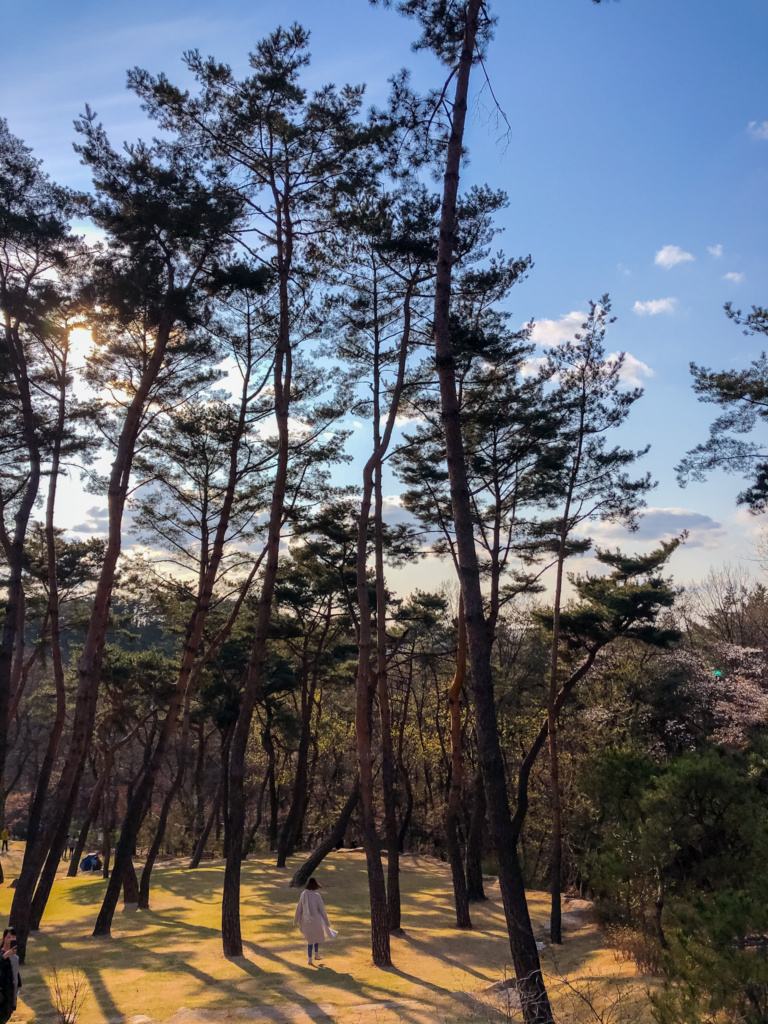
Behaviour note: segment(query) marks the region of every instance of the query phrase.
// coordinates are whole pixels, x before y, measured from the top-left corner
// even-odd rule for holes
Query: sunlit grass
[[[287,887],[298,860],[278,872],[271,857],[252,858],[243,864],[242,917],[245,956],[232,962],[222,957],[219,930],[223,864],[215,863],[190,872],[176,864],[155,870],[151,911],[117,909],[111,939],[95,939],[89,934],[106,884],[100,877],[64,878],[65,864],[56,882],[41,932],[32,938],[23,972],[23,999],[14,1020],[54,1021],[56,1015],[47,980],[52,967],[83,970],[91,986],[79,1024],[125,1019],[141,1013],[163,1022],[182,1007],[210,1008],[216,1020],[224,1010],[269,1006],[304,1020],[317,1016],[319,1004],[331,1018],[352,1021],[363,1015],[379,1024],[388,1021],[444,1021],[483,1016],[455,996],[481,990],[512,973],[504,923],[496,887],[489,888],[490,902],[472,908],[475,930],[461,933],[452,927],[453,916],[450,874],[445,865],[427,858],[404,857],[402,881],[404,938],[393,938],[393,969],[384,971],[371,967],[364,858],[357,852],[338,852],[318,872],[332,925],[339,930],[339,938],[323,950],[327,958],[321,968],[307,968],[305,944],[292,922],[298,892]],[[628,967],[619,967],[593,924],[588,924],[568,937],[559,957],[560,969],[575,978],[588,972],[603,977],[623,975],[623,983],[642,997],[644,986]],[[8,914],[12,893],[7,884],[17,875],[22,851],[18,845],[3,860],[7,883],[0,891],[3,914]],[[547,916],[547,894],[530,893],[528,903],[539,934]],[[550,982],[554,1000],[560,999],[561,984],[553,977]],[[388,1000],[411,1001],[392,1008],[374,1005]]]

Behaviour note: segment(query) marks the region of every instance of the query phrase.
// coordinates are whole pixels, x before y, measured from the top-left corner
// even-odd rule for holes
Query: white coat
[[[318,891],[314,890],[305,890],[301,896],[295,912],[294,923],[299,928],[307,943],[320,943],[335,938],[338,933],[331,928],[322,899]]]

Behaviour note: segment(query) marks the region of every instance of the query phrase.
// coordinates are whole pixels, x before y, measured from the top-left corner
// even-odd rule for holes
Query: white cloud
[[[722,244],[716,244],[716,245],[708,247],[708,252],[713,256],[718,258],[723,255],[723,248]]]
[[[677,299],[673,297],[668,298],[644,301],[636,301],[633,306],[633,312],[639,315],[655,315],[663,313],[671,314],[675,311]]]
[[[642,379],[653,377],[654,373],[653,369],[640,360],[628,353],[625,353],[622,367],[620,377],[623,383],[630,387],[638,387],[642,385]],[[618,357],[618,353],[611,353],[606,357],[608,361],[615,361]]]
[[[544,347],[550,347],[555,346],[561,342],[572,339],[574,334],[580,330],[587,318],[588,314],[581,311],[573,311],[558,320],[544,319],[534,322],[531,335],[533,341]]]
[[[768,121],[757,122],[755,121],[750,121],[747,130],[750,135],[754,138],[762,140],[768,140]]]
[[[673,245],[666,245],[656,252],[654,260],[655,264],[668,269],[682,262],[693,261],[695,258],[692,254],[683,250],[679,246]]]
[[[520,371],[523,377],[533,376],[537,374],[542,366],[547,363],[546,357],[532,357],[524,362],[521,366]]]
[[[744,274],[740,272],[727,272],[724,276],[724,280],[728,280],[737,283],[742,281],[744,277]]]

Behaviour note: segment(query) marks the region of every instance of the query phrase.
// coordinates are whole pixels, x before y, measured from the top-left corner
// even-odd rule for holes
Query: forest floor
[[[90,934],[106,883],[99,877],[64,878],[68,864],[62,864],[40,932],[32,937],[22,972],[23,989],[14,1021],[56,1022],[58,1018],[50,980],[55,967],[68,985],[73,971],[87,979],[85,1000],[76,1024],[166,1022],[170,1024],[207,1024],[224,1020],[334,1024],[459,1024],[463,1021],[517,1021],[513,994],[486,989],[513,974],[497,883],[488,883],[489,902],[472,907],[474,931],[456,931],[448,866],[427,857],[405,856],[402,862],[403,937],[392,938],[392,969],[376,969],[371,965],[365,863],[361,852],[341,851],[328,858],[317,873],[329,916],[339,938],[324,948],[322,966],[307,967],[306,947],[292,920],[299,893],[287,884],[300,859],[277,871],[273,857],[250,857],[243,865],[241,916],[245,950],[243,958],[224,959],[220,943],[220,910],[223,864],[215,861],[190,872],[178,861],[159,866],[153,874],[152,910],[142,912],[119,905],[110,939],[94,939]],[[648,981],[627,964],[618,964],[583,902],[565,903],[565,941],[554,962],[548,946],[541,953],[555,1012],[562,1024],[592,1024],[650,1020],[645,1009]],[[17,842],[2,860],[6,880],[0,891],[0,914],[7,916],[23,847]],[[548,909],[546,893],[530,892],[528,901],[538,938],[544,938]],[[591,999],[601,1017],[589,1009]]]

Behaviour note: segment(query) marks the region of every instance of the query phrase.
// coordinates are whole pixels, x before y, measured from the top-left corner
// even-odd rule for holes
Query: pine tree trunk
[[[191,684],[186,691],[179,755],[178,769],[162,805],[154,837],[145,861],[138,890],[138,909],[149,909],[150,884],[152,871],[163,841],[172,804],[182,785],[187,767],[190,725],[190,710],[192,694]]]
[[[253,714],[261,679],[271,618],[273,596],[277,577],[290,452],[289,433],[289,417],[292,381],[292,353],[290,335],[291,311],[289,295],[289,280],[293,247],[290,211],[278,206],[280,224],[277,249],[279,312],[278,335],[273,372],[274,408],[278,437],[276,468],[270,508],[265,565],[253,644],[244,683],[240,708],[233,736],[230,758],[228,825],[229,847],[224,876],[222,903],[222,943],[225,956],[241,956],[243,951],[240,921],[240,878],[246,814],[245,779],[246,756]]]
[[[53,841],[40,876],[30,908],[29,926],[30,932],[39,930],[41,922],[59,866],[68,835],[68,824],[77,795],[76,789],[71,798],[71,805],[68,809],[68,813],[64,815]]]
[[[222,768],[222,773],[212,808],[203,830],[199,837],[188,868],[193,869],[198,867],[213,826],[221,808],[224,792],[224,774],[227,768]],[[230,731],[225,734],[224,743],[221,754],[222,765],[226,765],[229,760],[232,731]]]
[[[305,885],[314,872],[328,855],[342,843],[350,820],[360,798],[360,788],[359,779],[356,779],[355,785],[328,837],[316,848],[305,862],[295,873],[290,883],[291,887],[301,887]]]
[[[188,869],[194,869],[198,867],[220,808],[222,796],[221,782],[217,788],[213,804],[208,818],[199,837],[188,866]]]
[[[473,785],[473,802],[467,844],[467,861],[466,874],[468,898],[470,902],[481,902],[487,900],[484,888],[482,867],[483,845],[483,837],[486,814],[485,794],[482,779],[482,773],[477,771]]]
[[[39,837],[43,812],[66,718],[66,694],[61,647],[58,582],[54,514],[56,492],[59,473],[61,444],[64,434],[65,410],[64,395],[60,394],[54,445],[51,463],[45,520],[46,559],[48,594],[47,615],[56,701],[56,711],[36,785],[27,827],[28,837]],[[38,930],[69,832],[69,822],[60,824],[37,885],[30,910],[30,930]],[[64,379],[66,375],[66,359],[61,369]],[[64,843],[59,839],[64,829]]]
[[[155,833],[142,870],[137,899],[139,909],[150,909],[150,887],[152,871],[163,841],[166,829],[168,817],[173,800],[180,786],[181,772],[178,772],[173,784],[163,802]]]
[[[465,607],[479,758],[482,770],[492,834],[499,864],[499,879],[521,1007],[526,1024],[552,1024],[552,1014],[541,971],[538,952],[528,910],[507,795],[504,760],[500,748],[491,665],[492,640],[485,621],[483,601],[463,443],[451,335],[450,301],[458,186],[470,74],[473,60],[481,0],[469,0],[466,10],[465,34],[456,79],[451,128],[446,157],[435,291],[434,331],[436,356],[462,595]]]
[[[401,922],[400,869],[399,859],[400,849],[396,809],[396,767],[393,740],[387,666],[387,648],[386,617],[387,599],[384,572],[383,545],[383,509],[382,466],[380,460],[376,467],[374,481],[375,495],[374,534],[376,582],[376,615],[377,637],[376,647],[377,683],[382,749],[382,784],[385,832],[387,847],[387,898],[389,929],[392,934],[402,934]]]
[[[550,884],[551,902],[550,925],[550,941],[554,944],[562,944],[562,915],[561,908],[562,870],[562,844],[561,801],[557,741],[557,730],[555,721],[551,721],[549,728],[550,778],[550,789],[552,824],[550,856]]]
[[[109,530],[102,564],[94,595],[89,623],[78,667],[78,683],[68,750],[51,804],[48,818],[40,834],[40,841],[26,848],[22,867],[14,893],[10,919],[17,932],[20,963],[24,962],[32,901],[39,876],[55,836],[62,826],[68,833],[69,821],[61,818],[72,805],[70,797],[79,784],[93,733],[104,648],[109,620],[113,584],[121,549],[123,512],[129,485],[135,447],[147,398],[165,359],[172,321],[166,314],[161,314],[152,354],[125,414],[110,475],[107,495]],[[0,714],[2,714],[2,686],[0,686]],[[0,748],[0,770],[2,766],[2,752]]]
[[[290,808],[279,837],[276,866],[284,869],[287,857],[292,855],[307,803],[309,778],[308,763],[311,740],[311,729],[317,678],[316,667],[311,678],[305,681],[302,696],[302,721],[297,756],[297,764]],[[331,606],[329,602],[328,614],[325,627],[326,635],[329,627]]]
[[[139,883],[132,858],[123,874],[123,900],[124,904],[139,904]]]
[[[3,358],[15,382],[21,407],[22,439],[27,452],[29,467],[19,504],[14,511],[14,531],[4,551],[7,566],[4,571],[4,614],[0,645],[0,810],[4,816],[6,792],[5,787],[5,767],[8,751],[9,712],[14,694],[12,692],[15,649],[23,643],[24,599],[23,586],[24,548],[29,521],[37,496],[41,472],[37,419],[32,401],[26,355],[19,330],[6,321]],[[38,863],[35,882],[46,852],[47,847]],[[28,901],[32,898],[31,888],[28,892]],[[25,949],[20,945],[20,957]]]
[[[451,748],[451,778],[445,816],[446,843],[453,883],[457,927],[461,929],[472,929],[469,907],[468,894],[459,834],[459,823],[463,778],[462,729],[460,700],[466,673],[467,651],[467,639],[463,603],[460,597],[459,601],[456,667],[454,677],[448,695]]]

